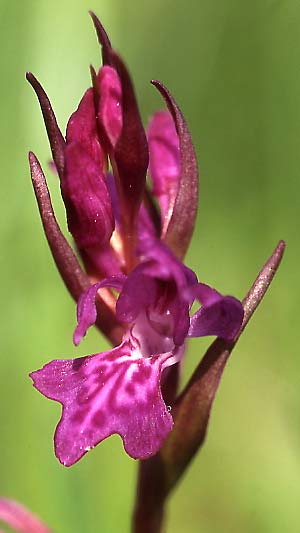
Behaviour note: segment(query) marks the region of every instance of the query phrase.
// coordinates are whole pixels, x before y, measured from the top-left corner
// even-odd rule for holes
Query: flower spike
[[[196,157],[190,134],[182,113],[169,91],[158,81],[152,82],[164,97],[169,111],[157,112],[150,123],[147,139],[142,123],[130,75],[121,57],[117,54],[97,17],[91,13],[103,54],[103,65],[98,72],[91,68],[92,87],[88,88],[68,122],[66,140],[60,143],[63,163],[60,167],[61,190],[66,209],[68,226],[84,265],[83,270],[57,224],[43,173],[35,156],[30,155],[32,177],[46,234],[54,258],[67,287],[77,302],[77,325],[72,339],[77,346],[94,322],[115,346],[112,350],[71,360],[56,360],[31,373],[35,388],[47,397],[61,403],[63,410],[55,435],[55,452],[60,461],[68,466],[76,462],[91,448],[115,432],[121,436],[127,453],[134,458],[147,459],[160,450],[173,427],[173,409],[176,404],[176,390],[180,367],[188,338],[214,334],[230,342],[240,329],[243,318],[242,303],[230,296],[225,296],[198,280],[196,274],[181,262],[193,233],[198,199],[198,175]],[[52,107],[39,85],[36,93],[47,102],[46,108]],[[195,299],[199,301],[200,308],[192,316],[191,311]],[[149,190],[145,187],[150,151]]]
[[[161,94],[168,109],[155,113],[145,134],[131,78],[124,61],[114,49],[101,23],[94,13],[90,12],[102,51],[103,65],[98,72],[91,67],[92,87],[87,89],[69,120],[65,140],[58,127],[54,113],[46,93],[33,75],[26,74],[40,102],[54,160],[60,179],[62,198],[65,204],[68,226],[83,264],[83,268],[62,233],[56,220],[45,178],[37,158],[30,152],[29,157],[32,179],[46,236],[54,259],[65,284],[77,303],[77,323],[73,337],[74,344],[78,345],[90,327],[96,324],[114,346],[111,350],[73,359],[55,359],[30,374],[35,388],[46,397],[62,404],[62,414],[54,435],[55,454],[62,464],[70,466],[79,460],[92,448],[112,434],[119,434],[128,455],[135,459],[141,459],[136,511],[134,517],[134,531],[143,531],[146,523],[149,531],[158,531],[162,522],[164,501],[204,441],[212,406],[227,360],[239,337],[264,295],[280,263],[285,244],[281,241],[265,265],[242,303],[232,296],[224,296],[204,283],[182,261],[187,251],[194,229],[198,200],[198,169],[195,151],[187,124],[173,96],[160,81],[151,82]],[[181,365],[189,337],[217,336],[182,391],[177,397],[177,388]],[[196,312],[192,311],[195,299],[201,304]],[[147,171],[150,183],[146,187]]]
[[[164,229],[162,237],[164,241],[181,260],[184,257],[189,245],[193,232],[197,213],[198,199],[198,169],[196,156],[190,133],[185,120],[178,106],[173,97],[166,87],[160,82],[156,80],[150,81],[158,90],[165,100],[169,110],[173,117],[179,138],[181,162],[181,177],[172,215],[167,227]]]

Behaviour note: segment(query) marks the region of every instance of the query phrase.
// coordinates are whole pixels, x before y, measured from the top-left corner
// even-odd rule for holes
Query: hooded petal
[[[80,459],[84,454],[104,439],[115,433],[119,434],[122,438],[126,452],[132,457],[138,459],[146,459],[158,451],[173,425],[173,420],[162,398],[160,386],[161,374],[172,354],[142,358],[129,341],[110,351],[73,360],[58,360],[50,362],[41,369],[31,373],[35,388],[47,397],[62,403],[62,416],[55,433],[55,452],[60,462],[66,466],[70,466]]]
[[[178,136],[173,119],[170,113],[166,111],[160,111],[155,113],[150,122],[148,128],[149,160],[149,171],[153,186],[152,193],[157,197],[160,206],[162,223],[162,233],[165,233],[171,218],[178,190],[181,171],[179,143]]]
[[[169,334],[173,339],[176,346],[182,345],[187,335],[190,324],[189,311],[190,305],[185,296],[185,291],[189,286],[197,284],[197,278],[193,271],[186,267],[169,251],[165,245],[156,239],[145,238],[139,249],[142,263],[131,272],[126,281],[118,299],[116,309],[119,321],[132,322],[143,310],[147,314],[155,329],[159,329],[159,322],[163,323],[163,329],[168,325]],[[153,319],[153,311],[155,315]]]
[[[85,93],[81,100],[77,109],[71,116],[68,123],[66,136],[67,144],[75,142],[81,145],[81,146],[89,155],[99,167],[99,173],[103,174],[106,167],[106,163],[104,154],[99,142],[97,131],[96,118],[96,114],[94,102],[94,96],[93,89],[89,88]]]
[[[96,120],[96,114],[93,89],[89,88],[85,93],[77,109],[70,117],[67,128],[66,170],[62,183],[62,191],[66,205],[69,228],[75,239],[88,274],[99,278],[117,274],[120,270],[120,264],[116,255],[108,242],[114,226],[114,219],[109,191],[105,174],[107,166],[107,157],[104,153],[99,141]]]
[[[129,324],[134,321],[139,314],[155,304],[158,296],[158,289],[156,281],[143,273],[143,265],[139,265],[127,278],[122,291],[117,301],[116,312],[118,319],[123,322],[127,322]]]
[[[166,87],[156,80],[152,80],[152,84],[157,88],[164,98],[169,110],[173,117],[178,135],[180,151],[180,161],[181,173],[178,187],[178,191],[171,216],[168,225],[164,227],[162,238],[176,256],[182,259],[186,252],[193,233],[196,218],[198,202],[198,170],[196,156],[190,133],[185,120],[180,110],[173,97]]]
[[[65,153],[65,171],[64,178],[61,185],[62,189],[62,193],[66,207],[67,216],[69,229],[79,247],[84,248],[97,245],[102,246],[108,243],[112,234],[114,227],[114,222],[110,197],[100,166],[95,161],[88,153],[80,143],[73,142],[67,146]]]
[[[144,264],[144,271],[149,275],[165,280],[174,280],[177,286],[179,292],[189,286],[197,284],[197,277],[194,272],[180,261],[164,243],[157,239],[149,237],[141,241],[138,252]]]
[[[97,81],[99,88],[99,97],[98,118],[105,133],[112,147],[114,147],[120,135],[122,128],[122,100],[121,85],[119,77],[115,69],[109,66],[105,66],[100,69],[97,79]]]
[[[110,243],[102,246],[93,246],[79,250],[87,272],[91,279],[100,279],[122,274],[122,258],[113,248]]]
[[[189,337],[197,337],[211,335],[215,335],[228,341],[233,340],[240,328],[243,320],[244,312],[241,302],[232,296],[223,296],[216,291],[205,284],[200,283],[190,290],[191,294],[200,301],[204,305],[191,317],[190,324],[190,328],[188,334]]]

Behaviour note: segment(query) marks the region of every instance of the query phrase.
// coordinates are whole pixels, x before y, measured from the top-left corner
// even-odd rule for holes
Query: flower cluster
[[[173,426],[171,410],[175,389],[171,383],[183,357],[187,338],[213,335],[232,341],[239,331],[243,318],[242,304],[232,296],[225,296],[198,280],[196,274],[182,263],[193,232],[198,202],[198,177],[195,153],[186,123],[175,101],[167,89],[157,81],[152,82],[164,98],[168,109],[154,114],[145,133],[141,120],[131,80],[123,61],[115,51],[98,19],[92,14],[99,41],[102,47],[103,65],[98,72],[92,71],[92,83],[69,120],[65,138],[60,132],[48,98],[32,74],[27,75],[40,101],[48,133],[55,168],[59,176],[68,225],[85,270],[81,271],[57,227],[55,219],[46,212],[42,173],[35,155],[30,154],[31,171],[47,237],[58,267],[70,291],[77,301],[77,324],[73,339],[77,346],[90,326],[96,323],[116,346],[109,351],[71,360],[54,360],[31,374],[35,388],[49,398],[62,404],[62,416],[55,433],[55,452],[61,463],[69,467],[102,440],[115,433],[122,437],[125,449],[132,458],[145,459],[157,453]],[[199,301],[199,309],[191,315],[193,301]]]

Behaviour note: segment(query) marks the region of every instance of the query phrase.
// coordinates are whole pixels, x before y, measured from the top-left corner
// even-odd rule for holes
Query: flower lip
[[[172,354],[148,358],[142,358],[132,352],[129,342],[125,342],[111,351],[82,358],[79,365],[77,360],[69,360],[53,361],[31,374],[35,388],[49,398],[60,402],[63,406],[62,417],[55,434],[55,449],[57,457],[63,465],[70,466],[76,462],[87,452],[104,439],[116,432],[122,437],[125,449],[130,456],[136,459],[146,459],[158,451],[173,425],[173,420],[162,398],[160,387],[161,375],[168,359]]]

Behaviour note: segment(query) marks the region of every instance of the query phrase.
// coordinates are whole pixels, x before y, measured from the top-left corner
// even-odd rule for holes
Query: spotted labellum
[[[232,296],[224,296],[198,279],[195,273],[182,263],[192,235],[196,217],[198,197],[198,174],[195,153],[188,128],[181,112],[170,92],[159,81],[151,81],[165,101],[166,109],[153,114],[145,133],[141,120],[131,79],[126,67],[112,46],[99,20],[91,14],[102,49],[103,65],[98,72],[91,68],[92,82],[68,122],[65,137],[60,131],[48,97],[35,77],[30,72],[27,76],[39,99],[52,151],[53,166],[58,175],[69,229],[74,239],[76,254],[69,246],[56,221],[45,179],[37,158],[31,152],[29,158],[33,183],[45,231],[55,262],[68,289],[77,303],[77,324],[73,338],[75,345],[79,344],[89,328],[95,323],[115,347],[108,351],[74,359],[58,359],[31,373],[34,386],[43,395],[62,404],[62,416],[55,433],[55,452],[60,462],[67,466],[74,464],[89,450],[112,434],[120,434],[127,454],[136,459],[146,459],[158,453],[174,425],[173,411],[178,373],[189,337],[216,336],[230,343],[239,334],[244,314],[242,303]],[[193,302],[198,302],[198,309],[192,313]]]

